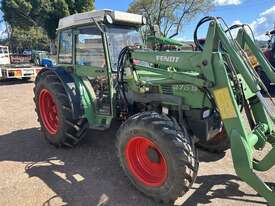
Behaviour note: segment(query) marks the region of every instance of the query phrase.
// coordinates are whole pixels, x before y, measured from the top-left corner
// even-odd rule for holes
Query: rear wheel
[[[38,116],[38,120],[41,125],[41,129],[46,139],[49,143],[59,147],[60,146],[74,147],[84,136],[88,128],[88,124],[86,119],[82,119],[74,120],[72,117],[72,109],[68,97],[62,84],[56,75],[50,71],[47,71],[38,76],[35,82],[34,95],[35,95],[34,99],[36,106],[36,111]]]
[[[133,116],[126,121],[120,128],[117,134],[117,146],[118,154],[123,170],[137,189],[138,189],[146,195],[151,197],[160,202],[168,203],[172,203],[180,196],[186,193],[192,185],[196,177],[198,169],[198,159],[197,152],[191,138],[182,132],[181,128],[176,123],[166,116],[153,112],[144,112]]]

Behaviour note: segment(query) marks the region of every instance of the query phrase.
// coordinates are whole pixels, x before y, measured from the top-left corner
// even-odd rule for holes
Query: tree
[[[33,16],[31,13],[32,9],[32,6],[30,2],[29,1],[21,0],[2,0],[1,3],[1,9],[4,15],[3,16],[4,20],[9,23],[13,28],[13,26],[24,27],[28,27],[33,26],[35,22],[32,20]]]
[[[149,28],[149,32],[153,33],[153,29],[154,25],[158,25],[163,36],[171,38],[179,34],[182,29],[183,25],[199,14],[209,11],[213,6],[213,1],[209,0],[134,0],[134,2],[129,6],[128,11],[134,13],[143,14],[147,19],[147,23]]]
[[[53,45],[56,37],[56,30],[58,26],[59,19],[72,14],[83,12],[94,9],[94,0],[77,0],[79,1],[71,0],[10,0],[2,0],[1,5],[1,9],[3,13],[4,20],[13,28],[14,27],[26,29],[34,26],[37,27],[41,27],[47,34]]]
[[[19,53],[23,52],[25,49],[44,50],[48,51],[49,49],[50,41],[46,34],[45,34],[41,28],[37,27],[31,27],[27,29],[20,28],[16,27],[13,27],[12,35],[10,39],[10,48],[12,52]]]
[[[51,53],[55,53],[55,46],[56,30],[58,26],[59,19],[64,17],[70,15],[69,7],[66,1],[64,0],[56,0],[52,1],[44,1],[44,2],[41,6],[41,16],[38,21],[38,24],[43,28],[44,28],[47,33],[47,34],[51,41],[50,47]]]

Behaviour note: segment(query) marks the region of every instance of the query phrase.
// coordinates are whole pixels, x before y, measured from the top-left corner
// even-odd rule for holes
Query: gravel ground
[[[32,99],[32,94],[33,82],[9,82],[0,82],[0,183],[0,206],[20,206],[41,205],[45,206],[66,205],[76,206],[80,205],[99,206],[103,205],[114,206],[154,206],[158,205],[137,191],[128,181],[119,165],[116,157],[114,144],[115,140],[115,135],[118,125],[113,125],[109,131],[101,132],[89,131],[86,137],[76,149],[57,149],[47,144],[45,140],[41,137]],[[215,155],[200,151],[200,167],[198,177],[191,190],[183,197],[178,199],[175,205],[244,205],[266,205],[265,200],[257,195],[255,191],[239,180],[233,169],[230,151],[220,155]],[[275,183],[275,177],[270,176],[275,173],[273,168],[268,174],[260,174],[264,179]]]

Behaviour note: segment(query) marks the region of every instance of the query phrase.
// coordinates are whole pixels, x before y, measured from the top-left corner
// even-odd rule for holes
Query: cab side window
[[[76,37],[76,64],[79,65],[89,66],[93,67],[102,68],[106,67],[106,65],[104,51],[102,39],[102,36],[100,32],[97,28],[81,28],[83,29],[79,29],[79,31]]]
[[[73,42],[72,34],[72,30],[65,30],[67,31],[62,31],[60,34],[60,44],[58,60],[60,64],[72,64],[73,55],[72,54],[72,40]]]

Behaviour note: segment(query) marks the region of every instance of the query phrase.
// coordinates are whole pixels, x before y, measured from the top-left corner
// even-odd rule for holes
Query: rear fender
[[[77,87],[73,77],[70,73],[63,68],[61,67],[54,67],[50,68],[43,68],[38,74],[36,78],[36,80],[38,79],[40,75],[47,71],[50,71],[58,77],[64,88],[69,99],[72,110],[72,115],[73,119],[79,119],[83,117],[84,115],[84,110],[83,106],[81,102],[81,96],[80,92]]]

